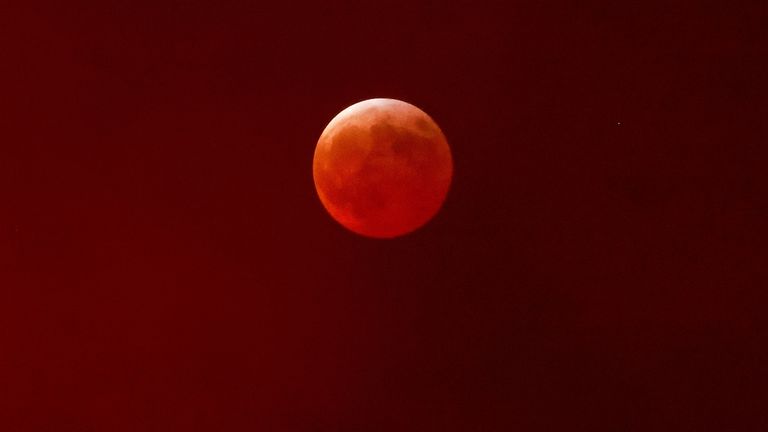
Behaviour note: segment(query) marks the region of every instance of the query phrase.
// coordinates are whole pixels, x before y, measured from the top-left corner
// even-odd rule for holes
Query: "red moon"
[[[453,161],[447,140],[438,126],[427,114],[415,106],[399,100],[379,98],[359,102],[343,110],[330,121],[318,140],[313,161],[313,178],[320,200],[332,217],[346,228],[360,235],[377,238],[392,238],[412,232],[425,224],[438,212],[444,201],[450,185],[453,172]]]

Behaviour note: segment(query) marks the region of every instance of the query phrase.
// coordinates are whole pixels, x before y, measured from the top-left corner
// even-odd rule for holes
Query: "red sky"
[[[11,2],[0,4],[0,190],[5,204],[0,215],[0,430],[9,432],[264,431],[400,431],[764,431],[768,422],[765,197],[766,6],[760,2],[496,2],[356,2],[307,5],[276,2],[152,1]],[[454,183],[441,213],[422,230],[391,242],[356,237],[331,220],[315,195],[311,167],[315,142],[329,120],[344,107],[370,97],[393,97],[418,105],[438,122],[454,150]]]

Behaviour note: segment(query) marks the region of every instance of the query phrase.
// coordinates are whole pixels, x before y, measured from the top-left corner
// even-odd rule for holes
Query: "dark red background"
[[[765,431],[768,418],[766,255],[766,2],[523,2],[353,2],[312,6],[277,2],[153,1],[81,1],[0,3],[0,193],[0,431],[21,431],[725,431]],[[329,219],[315,194],[310,170],[315,142],[327,122],[344,107],[370,97],[397,97],[423,108],[441,125],[455,153],[455,182],[442,211],[424,230],[394,241],[376,241],[352,235]]]

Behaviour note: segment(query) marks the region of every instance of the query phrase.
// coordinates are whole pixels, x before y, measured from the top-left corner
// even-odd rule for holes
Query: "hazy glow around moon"
[[[443,133],[434,121],[420,109],[403,101],[379,98],[363,101],[346,108],[331,120],[318,140],[313,163],[313,176],[320,200],[333,218],[350,230],[362,235],[381,238],[395,237],[415,230],[430,220],[439,210],[449,189],[453,168],[451,152]]]

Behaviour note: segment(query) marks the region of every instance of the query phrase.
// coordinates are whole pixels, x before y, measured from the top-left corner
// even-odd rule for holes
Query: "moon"
[[[423,226],[440,210],[450,187],[453,173],[453,161],[449,145],[442,131],[431,117],[414,105],[396,99],[376,98],[353,104],[336,115],[325,128],[317,142],[313,162],[313,178],[320,201],[331,216],[343,226],[355,233],[371,238],[392,238],[407,234]]]

